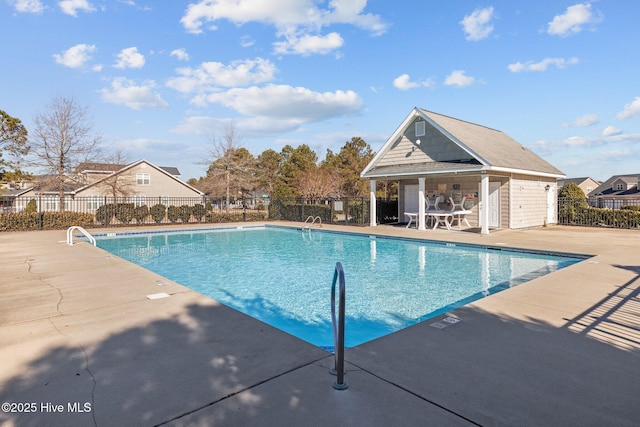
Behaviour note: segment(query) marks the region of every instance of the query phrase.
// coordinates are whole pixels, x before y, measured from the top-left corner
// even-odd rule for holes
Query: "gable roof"
[[[588,194],[588,196],[596,196],[601,195],[616,196],[633,195],[640,194],[640,190],[637,185],[640,181],[640,174],[627,174],[625,175],[614,175],[604,182]],[[631,185],[635,184],[636,185],[628,189],[616,190],[613,188],[613,184],[619,180],[626,184]]]
[[[430,173],[458,172],[490,170],[560,178],[565,176],[561,171],[501,131],[415,107],[360,175],[363,177],[372,177],[422,175]],[[391,152],[408,129],[418,117],[423,119],[445,138],[448,143],[460,153],[458,158],[441,161],[427,157],[428,161],[416,161],[408,160],[396,165],[379,165],[380,161]],[[418,142],[412,142],[414,149],[424,150]],[[405,157],[411,159],[409,152]]]
[[[99,184],[110,178],[115,174],[119,174],[124,172],[139,165],[139,164],[144,163],[160,172],[175,181],[192,190],[200,195],[204,195],[204,193],[181,180],[163,168],[157,166],[143,159],[136,162],[130,164],[105,177],[79,188],[74,191],[76,193],[84,190],[91,187]],[[177,168],[172,168],[176,169],[177,172]]]

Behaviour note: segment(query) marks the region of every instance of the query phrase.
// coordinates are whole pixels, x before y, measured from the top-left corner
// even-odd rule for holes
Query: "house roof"
[[[76,172],[80,173],[85,172],[115,172],[127,166],[124,164],[102,163],[96,162],[81,162],[76,168]]]
[[[472,170],[491,170],[561,178],[565,175],[552,165],[501,131],[419,108],[414,108],[361,174],[362,177],[375,177],[417,175],[422,175],[426,173],[461,172]],[[397,164],[395,168],[387,166],[379,167],[378,163],[393,149],[397,142],[417,118],[422,118],[446,138],[449,143],[457,147],[458,152],[465,154],[458,160],[441,162],[436,159],[417,162],[411,165],[410,161]],[[447,163],[447,167],[443,167],[442,163]]]
[[[159,168],[170,174],[175,176],[179,176],[180,174],[180,173],[178,169],[179,168],[173,167],[160,166]]]
[[[128,164],[98,163],[100,162],[83,162],[78,165],[76,169],[77,173],[88,172],[111,173],[116,172],[128,166]],[[159,168],[170,174],[179,177],[180,173],[177,167],[160,166]]]
[[[34,188],[32,187],[27,187],[29,188],[21,189],[0,189],[0,198],[3,197],[18,197],[32,190]]]
[[[115,172],[117,174],[124,172],[127,170],[137,166],[142,163],[144,163],[150,166],[190,189],[202,195],[205,193],[195,188],[183,181],[177,178],[176,175],[169,172],[165,169],[175,169],[176,173],[178,168],[162,168],[155,165],[143,159],[136,162],[130,164],[120,169]],[[96,181],[75,190],[75,192],[79,192],[88,188],[96,185],[110,178],[112,176],[110,175]]]
[[[577,185],[581,185],[590,181],[591,182],[595,185],[601,185],[598,181],[593,179],[589,177],[580,177],[578,178],[571,178],[559,179],[558,182],[558,186],[561,187],[571,183],[573,183]]]
[[[624,175],[614,175],[600,185],[587,195],[590,196],[597,196],[601,195],[608,196],[629,196],[640,195],[640,190],[637,185],[640,180],[640,174],[628,174]],[[627,184],[637,184],[629,189],[617,190],[613,189],[613,183],[619,180]]]

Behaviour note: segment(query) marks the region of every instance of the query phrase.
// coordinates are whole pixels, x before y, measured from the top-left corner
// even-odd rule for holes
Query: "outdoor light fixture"
[[[417,139],[416,142],[417,145],[420,145],[421,144],[421,140],[419,139]]]

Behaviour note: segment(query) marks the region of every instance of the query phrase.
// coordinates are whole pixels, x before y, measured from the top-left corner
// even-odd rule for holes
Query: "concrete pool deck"
[[[467,426],[637,426],[640,413],[640,231],[560,227],[497,231],[485,236],[466,231],[420,231],[396,227],[349,227],[324,225],[325,229],[595,255],[588,260],[476,302],[438,317],[346,351],[347,391],[334,390],[328,369],[333,365],[333,355],[84,242],[69,246],[64,243],[66,231],[0,233],[0,401],[12,404],[0,411],[1,426],[153,426],[240,426],[326,426]],[[259,280],[259,272],[242,272],[250,280]],[[442,321],[446,316],[460,319],[454,325]],[[147,299],[157,293],[170,294],[169,298]]]

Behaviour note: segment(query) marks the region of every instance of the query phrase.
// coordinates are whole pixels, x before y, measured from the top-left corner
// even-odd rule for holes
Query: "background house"
[[[100,163],[83,163],[76,170],[76,174],[68,183],[65,189],[64,202],[64,210],[81,211],[90,212],[107,203],[130,203],[151,206],[155,204],[175,205],[203,203],[203,193],[178,178],[180,172],[174,167],[159,167],[145,160],[141,160],[127,165],[112,165]],[[23,194],[21,200],[36,198],[39,210],[51,211],[59,210],[60,197],[57,190],[41,185],[34,188]]]
[[[398,218],[404,218],[404,212],[422,212],[425,198],[433,198],[439,195],[452,198],[456,201],[466,196],[465,208],[473,210],[469,218],[472,225],[480,227],[482,233],[488,233],[490,228],[523,228],[557,222],[556,202],[557,180],[565,177],[562,172],[502,132],[493,129],[415,107],[385,143],[360,176],[370,180],[372,226],[375,226],[375,189],[377,180],[399,182]],[[425,229],[423,214],[419,215],[418,229]]]
[[[599,186],[601,183],[589,177],[581,177],[579,178],[571,178],[559,179],[557,183],[559,189],[570,183],[574,183],[583,191],[586,196]]]
[[[589,193],[587,195],[590,206],[604,208],[618,209],[624,206],[640,206],[640,191],[639,186],[640,178],[640,174],[630,174],[626,175],[614,175]]]

